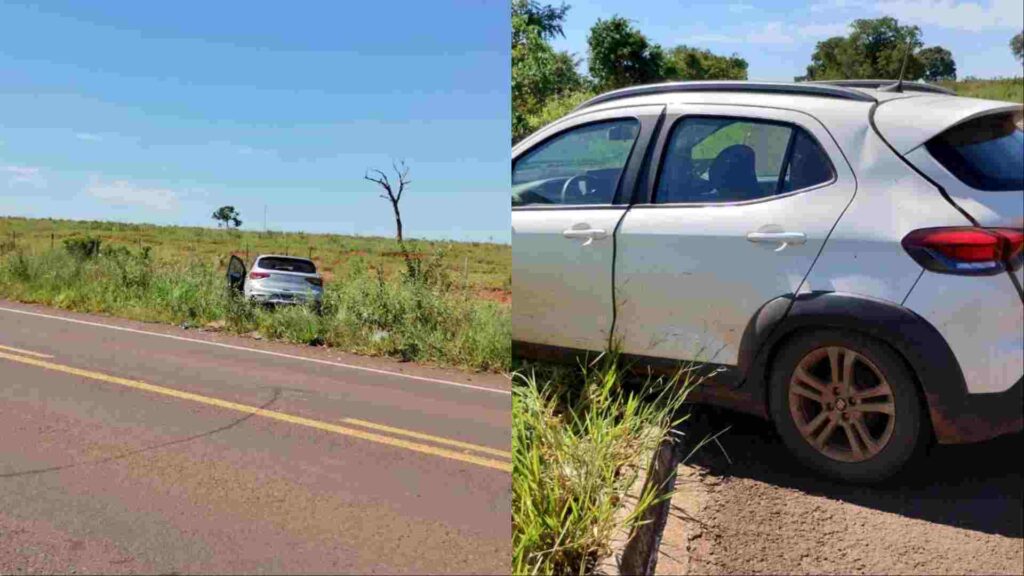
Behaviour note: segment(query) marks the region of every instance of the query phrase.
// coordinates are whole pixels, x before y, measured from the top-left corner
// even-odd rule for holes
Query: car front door
[[[239,257],[231,254],[227,268],[227,280],[229,288],[239,294],[242,294],[246,275],[246,266]]]
[[[642,158],[663,106],[648,106],[599,111],[575,116],[542,130],[514,148],[512,174],[513,302],[513,341],[577,350],[603,350],[607,344],[612,323],[612,274],[614,254],[614,232],[624,214],[638,174]]]
[[[645,200],[634,206],[624,218],[618,237],[617,297],[619,308],[615,332],[625,353],[643,356],[736,365],[743,329],[763,304],[779,296],[797,293],[836,221],[856,193],[854,175],[828,131],[814,118],[801,112],[763,108],[702,105],[669,106],[655,149],[657,161],[651,163]]]

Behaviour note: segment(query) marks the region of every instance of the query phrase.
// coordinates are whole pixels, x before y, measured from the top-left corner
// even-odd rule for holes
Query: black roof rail
[[[637,96],[672,93],[693,92],[734,92],[780,94],[825,97],[873,103],[878,99],[864,92],[840,86],[804,83],[732,81],[686,81],[636,86],[612,91],[595,97],[579,105],[575,110],[580,110],[602,103]]]
[[[804,83],[809,84],[835,86],[852,88],[873,89],[879,89],[895,85],[897,81],[893,80],[879,79],[852,79],[844,80],[808,81]],[[909,91],[953,95],[957,94],[954,91],[940,86],[917,81],[909,82],[902,82],[902,91]]]

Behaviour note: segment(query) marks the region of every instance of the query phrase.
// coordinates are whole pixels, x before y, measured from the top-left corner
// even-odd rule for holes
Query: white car
[[[232,256],[228,266],[228,280],[230,285],[243,293],[245,298],[250,301],[263,304],[311,304],[318,306],[322,303],[323,291],[323,280],[316,268],[315,263],[308,259],[290,256],[274,255],[269,254],[257,256],[247,274],[244,264],[238,257]]]
[[[875,481],[897,472],[928,439],[961,444],[1021,430],[1024,363],[1024,255],[1024,142],[1021,104],[964,98],[927,84],[852,81],[829,83],[688,82],[636,87],[600,95],[513,147],[512,188],[514,351],[519,356],[559,359],[607,349],[613,342],[634,365],[674,371],[681,361],[702,361],[721,371],[697,393],[700,399],[768,417],[798,460],[827,475],[851,481]]]

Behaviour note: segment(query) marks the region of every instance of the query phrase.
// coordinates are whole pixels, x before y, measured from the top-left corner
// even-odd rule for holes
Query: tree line
[[[708,50],[686,45],[666,48],[650,40],[627,19],[618,15],[596,21],[587,35],[587,72],[579,72],[579,60],[569,52],[555,50],[549,43],[558,36],[564,37],[563,24],[571,6],[542,4],[536,0],[512,0],[512,139],[516,142],[548,123],[559,118],[590,97],[609,90],[635,85],[677,80],[747,80],[748,62],[738,55],[717,55]],[[892,16],[873,19],[858,19],[851,23],[848,35],[832,37],[817,43],[804,75],[796,77],[795,81],[849,79],[896,79],[899,75],[906,51],[910,49],[904,75],[906,80],[944,81],[956,80],[957,70],[951,51],[941,46],[925,47],[919,27],[901,24]],[[1011,50],[1018,60],[1024,61],[1024,38],[1018,34],[1010,40]]]
[[[737,55],[721,56],[707,50],[685,45],[666,48],[651,41],[625,18],[618,16],[597,20],[587,37],[588,48],[587,73],[578,71],[579,60],[567,52],[554,50],[549,42],[556,37],[564,35],[562,26],[570,7],[564,3],[558,6],[542,4],[534,0],[512,0],[512,88],[513,112],[512,124],[513,141],[517,141],[547,123],[563,115],[581,102],[598,93],[627,86],[677,79],[746,79],[748,63]]]

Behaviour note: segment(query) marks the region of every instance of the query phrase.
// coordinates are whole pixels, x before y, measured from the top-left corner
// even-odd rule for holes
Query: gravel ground
[[[1022,529],[1022,464],[1019,455],[1024,447],[1024,436],[1017,434],[974,445],[934,447],[905,472],[883,484],[869,487],[842,485],[816,477],[793,462],[770,425],[756,419],[722,411],[700,409],[687,430],[691,442],[710,432],[732,426],[720,439],[728,458],[712,444],[680,468],[671,516],[663,538],[658,568],[659,574],[1024,574],[1024,533]]]

